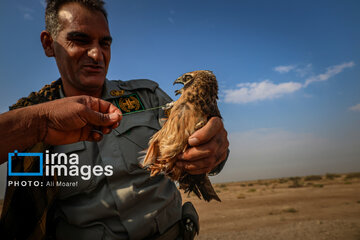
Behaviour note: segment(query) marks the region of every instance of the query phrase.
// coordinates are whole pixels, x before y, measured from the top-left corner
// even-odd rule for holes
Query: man
[[[51,142],[51,152],[56,153],[77,154],[82,165],[112,165],[114,170],[111,176],[93,176],[88,181],[76,176],[58,176],[59,181],[78,182],[78,186],[69,188],[59,187],[52,203],[47,196],[37,213],[38,223],[27,229],[27,235],[20,233],[11,233],[10,237],[21,236],[25,238],[39,238],[39,234],[44,232],[44,222],[48,223],[47,236],[51,235],[58,239],[142,239],[146,238],[159,239],[174,239],[180,236],[178,224],[181,219],[181,197],[174,183],[162,175],[150,178],[149,173],[139,166],[140,152],[146,148],[149,139],[161,126],[158,121],[166,117],[163,110],[135,112],[161,106],[172,100],[160,89],[156,83],[148,80],[116,81],[105,80],[111,54],[110,49],[112,39],[109,31],[106,12],[103,7],[103,2],[99,0],[67,1],[49,0],[46,9],[46,31],[41,32],[41,40],[46,56],[55,58],[61,78],[39,93],[43,93],[50,89],[52,94],[43,94],[43,98],[51,99],[83,95],[104,99],[114,104],[124,113],[135,113],[124,115],[119,126],[99,142],[84,141],[66,145],[60,145],[56,142]],[[228,143],[223,125],[219,118],[212,118],[203,128],[193,134],[189,139],[190,148],[180,156],[179,166],[183,167],[189,174],[199,174],[220,171],[227,156]],[[5,211],[8,218],[12,216],[11,211]],[[24,106],[20,101],[13,108]],[[35,103],[30,96],[26,101]],[[33,224],[33,220],[29,217],[29,225]],[[43,145],[42,151],[48,147]]]

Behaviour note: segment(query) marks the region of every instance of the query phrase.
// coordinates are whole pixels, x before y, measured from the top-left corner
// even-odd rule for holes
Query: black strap
[[[183,205],[182,210],[182,225],[183,239],[186,240],[190,240],[194,239],[196,234],[199,234],[200,227],[199,222],[199,217],[197,213],[195,208],[191,202],[187,202]]]

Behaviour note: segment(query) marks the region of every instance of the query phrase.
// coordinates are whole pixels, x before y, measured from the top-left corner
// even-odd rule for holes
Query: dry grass
[[[288,213],[296,213],[299,211],[297,209],[293,208],[286,208],[282,210],[283,212]]]
[[[326,179],[333,180],[333,179],[341,177],[341,175],[339,174],[330,173],[326,173],[325,176]]]
[[[237,199],[245,199],[246,198],[245,194],[240,193],[237,195]]]
[[[301,182],[301,178],[299,177],[292,177],[288,179],[292,181],[292,184],[287,187],[291,188],[297,188],[302,187],[305,185]]]
[[[281,178],[277,181],[281,184],[283,183],[287,183],[288,181],[289,180],[285,178]]]
[[[322,180],[322,176],[318,175],[308,175],[310,176],[305,176],[304,179],[306,181],[315,181]]]
[[[345,180],[353,179],[356,178],[360,178],[360,172],[356,172],[352,173],[349,173],[345,175]]]

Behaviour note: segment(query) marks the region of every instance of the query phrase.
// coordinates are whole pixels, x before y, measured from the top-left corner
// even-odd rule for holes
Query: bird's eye
[[[186,75],[185,78],[185,82],[187,82],[191,80],[192,78],[192,76],[190,75]]]

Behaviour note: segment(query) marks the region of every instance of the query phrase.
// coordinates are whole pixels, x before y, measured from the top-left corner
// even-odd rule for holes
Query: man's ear
[[[42,31],[40,36],[42,45],[45,53],[47,57],[55,57],[55,55],[53,45],[53,39],[50,34],[49,32],[44,30],[45,31]]]

